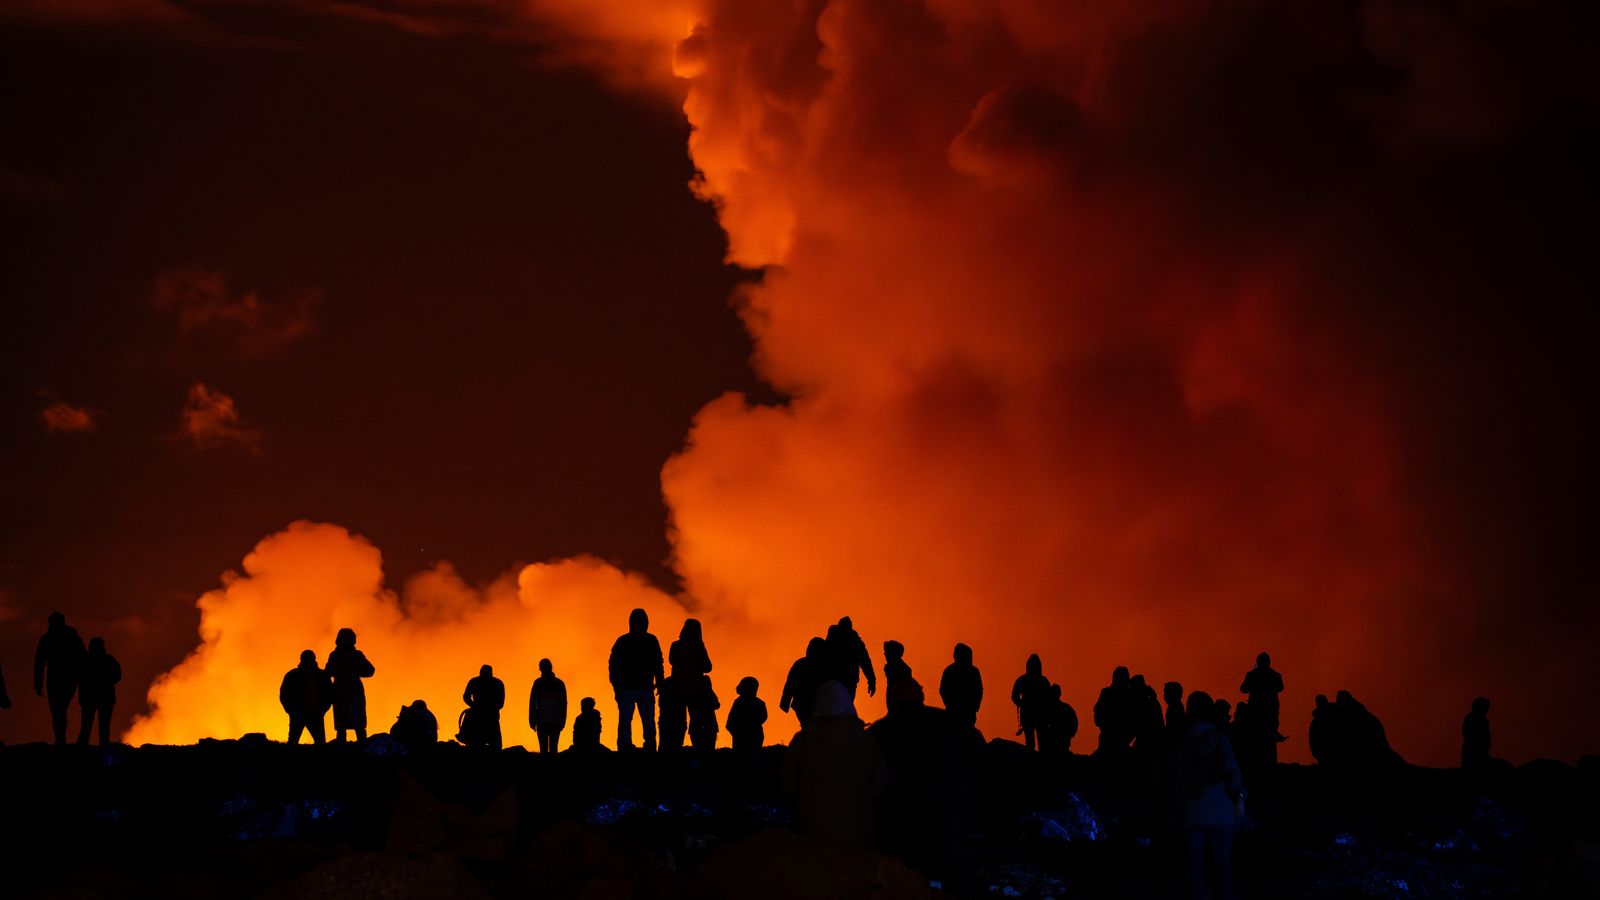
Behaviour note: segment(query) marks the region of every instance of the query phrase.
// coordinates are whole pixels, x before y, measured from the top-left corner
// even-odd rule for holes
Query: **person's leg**
[[[292,745],[296,745],[305,726],[304,720],[295,716],[291,716],[290,721],[288,737],[288,744]]]
[[[651,752],[656,749],[655,706],[655,698],[653,692],[648,690],[641,692],[639,704],[644,751]]]
[[[1195,827],[1185,827],[1183,831],[1186,872],[1190,896],[1196,900],[1207,900],[1209,893],[1205,884],[1206,829]]]
[[[55,745],[63,745],[67,743],[68,718],[70,709],[71,693],[63,693],[58,690],[51,691],[47,689],[47,700],[51,715]]]
[[[326,735],[324,719],[320,715],[312,718],[307,722],[306,727],[312,739],[314,745],[321,746],[326,743]]]
[[[111,719],[115,704],[104,704],[99,709],[99,739],[101,747],[111,744]]]
[[[1235,830],[1227,825],[1208,829],[1208,842],[1210,855],[1217,873],[1217,895],[1220,900],[1234,900],[1231,863],[1232,847]]]
[[[634,713],[634,707],[637,701],[636,693],[632,691],[617,690],[616,695],[618,710],[617,735],[617,749],[621,751],[633,748],[632,735],[632,725]]]
[[[558,727],[551,729],[549,737],[549,752],[554,753],[559,752],[559,742],[561,733],[563,729]]]
[[[356,742],[359,744],[364,744],[367,739],[367,733],[366,728],[363,726],[354,729]]]
[[[81,746],[89,745],[91,731],[95,714],[95,707],[91,705],[82,705],[81,710],[81,718],[80,731],[76,743]]]

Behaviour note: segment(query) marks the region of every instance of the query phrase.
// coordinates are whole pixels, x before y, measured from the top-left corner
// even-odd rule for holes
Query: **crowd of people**
[[[798,830],[842,849],[878,847],[957,884],[966,865],[965,838],[970,760],[984,742],[975,725],[984,697],[982,674],[968,645],[957,643],[937,685],[943,708],[930,706],[898,640],[884,641],[882,677],[887,715],[867,726],[854,706],[862,680],[873,697],[880,686],[870,650],[846,616],[809,641],[780,688],[779,710],[796,715],[800,728],[782,759],[782,783],[795,797]],[[1092,707],[1099,736],[1093,755],[1149,773],[1166,801],[1169,820],[1183,826],[1191,882],[1198,892],[1209,877],[1228,896],[1230,839],[1254,776],[1272,770],[1281,741],[1280,697],[1285,681],[1263,652],[1240,683],[1238,705],[1168,680],[1159,695],[1144,675],[1117,666]],[[699,620],[688,618],[664,655],[643,609],[634,609],[608,657],[608,676],[617,706],[616,745],[619,751],[713,750],[718,740],[720,702],[711,683],[713,664]],[[377,674],[352,629],[342,628],[323,666],[309,648],[281,681],[278,699],[288,718],[288,742],[324,744],[327,713],[333,712],[334,743],[368,739],[365,680]],[[48,699],[56,744],[67,742],[67,713],[75,695],[83,713],[77,743],[87,743],[96,723],[102,744],[108,743],[120,666],[98,636],[86,645],[60,613],[53,613],[35,654],[35,690]],[[1377,717],[1346,690],[1332,701],[1317,695],[1309,732],[1310,752],[1321,766],[1357,768],[1399,762]],[[1010,690],[1022,745],[1044,756],[1068,756],[1079,728],[1078,715],[1032,653]],[[488,664],[464,686],[456,740],[470,747],[499,749],[506,687]],[[569,716],[567,689],[550,659],[542,659],[529,695],[528,720],[542,753],[557,753]],[[735,752],[762,748],[769,714],[755,677],[743,677],[724,722]],[[419,751],[439,741],[435,714],[420,699],[401,708],[389,732],[392,739]],[[1462,766],[1477,769],[1490,765],[1489,701],[1479,697],[1462,723]],[[572,750],[591,753],[601,750],[601,716],[593,697],[583,697],[572,723]],[[0,709],[11,706],[0,672]],[[638,717],[641,743],[634,743],[633,722]]]

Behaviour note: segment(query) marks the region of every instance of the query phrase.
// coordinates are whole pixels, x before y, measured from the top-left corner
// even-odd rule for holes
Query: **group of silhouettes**
[[[34,660],[34,686],[36,694],[47,699],[51,717],[54,741],[58,746],[67,743],[71,704],[75,697],[80,705],[81,721],[77,744],[88,744],[97,726],[100,745],[111,743],[111,720],[116,701],[116,687],[122,676],[120,662],[108,653],[105,641],[99,637],[92,638],[86,646],[76,630],[67,625],[63,613],[55,612],[48,617],[46,631],[39,641]],[[0,708],[10,708],[12,704],[0,674]]]

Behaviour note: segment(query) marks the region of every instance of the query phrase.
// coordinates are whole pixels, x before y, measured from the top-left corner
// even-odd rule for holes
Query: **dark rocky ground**
[[[293,747],[246,739],[182,747],[86,749],[29,745],[0,748],[0,897],[703,898],[934,897],[926,879],[888,858],[839,855],[790,833],[790,809],[775,782],[781,747],[744,759],[730,753],[540,758],[517,749],[487,755],[451,745],[423,757],[405,756],[383,736],[362,749]],[[1240,837],[1235,856],[1242,898],[1600,898],[1600,769],[1590,757],[1578,768],[1542,761],[1476,779],[1458,771],[1403,767],[1384,774],[1341,775],[1312,767],[1280,765],[1254,792],[1250,826]],[[1158,898],[1183,896],[1172,836],[1151,822],[1140,779],[1083,757],[1051,762],[996,741],[980,760],[971,841],[977,868],[973,897]]]

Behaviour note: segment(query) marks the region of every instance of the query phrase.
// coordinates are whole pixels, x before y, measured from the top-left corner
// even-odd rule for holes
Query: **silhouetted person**
[[[580,712],[574,721],[573,734],[573,749],[580,752],[596,752],[601,749],[600,738],[602,725],[601,716],[596,707],[596,701],[591,697],[585,697],[580,700]]]
[[[1051,682],[1042,674],[1042,663],[1038,653],[1032,653],[1026,660],[1024,673],[1014,681],[1011,698],[1018,711],[1019,723],[1017,734],[1023,736],[1025,746],[1030,750],[1036,749],[1038,732],[1047,710],[1051,694]]]
[[[828,663],[826,641],[822,638],[815,637],[810,640],[805,655],[792,664],[780,694],[779,709],[785,712],[793,710],[802,728],[807,723],[819,687],[827,678]]]
[[[1208,859],[1216,873],[1216,897],[1232,900],[1231,850],[1237,821],[1244,815],[1244,791],[1241,773],[1229,741],[1217,731],[1207,714],[1215,705],[1209,695],[1197,690],[1190,695],[1186,712],[1188,733],[1173,757],[1173,785],[1182,806],[1188,877],[1191,895],[1199,899],[1212,896],[1206,885],[1206,866]]]
[[[953,651],[953,662],[945,668],[940,680],[939,693],[946,709],[960,721],[968,725],[975,725],[976,717],[981,706],[983,691],[981,672],[973,663],[972,649],[964,643],[957,643]]]
[[[924,702],[922,688],[913,678],[910,666],[904,660],[905,648],[901,642],[890,640],[884,642],[884,685],[887,709],[892,710],[902,704],[914,702],[919,703]]]
[[[1148,684],[1143,674],[1131,676],[1129,687],[1130,718],[1135,738],[1135,746],[1141,753],[1150,754],[1159,748],[1164,728],[1161,702],[1152,686]]]
[[[1321,765],[1337,764],[1336,754],[1337,733],[1336,710],[1325,695],[1320,694],[1315,697],[1315,702],[1308,734],[1308,742],[1311,755]]]
[[[1169,681],[1163,685],[1163,698],[1166,710],[1165,727],[1165,735],[1169,744],[1175,746],[1187,735],[1187,719],[1184,707],[1184,697],[1181,682]]]
[[[438,733],[437,719],[421,698],[409,705],[402,706],[395,722],[390,731],[390,736],[413,752],[420,752],[432,747],[437,743]]]
[[[657,734],[659,751],[664,752],[680,751],[685,745],[688,734],[688,705],[675,676],[669,675],[660,682],[657,694],[659,725]]]
[[[332,702],[332,684],[325,671],[318,665],[315,653],[308,649],[301,652],[299,665],[285,674],[280,686],[280,704],[289,718],[289,745],[297,744],[302,731],[308,732],[314,744],[321,745],[325,742],[324,718]]]
[[[1470,712],[1464,718],[1462,728],[1461,766],[1465,769],[1481,768],[1491,763],[1490,748],[1491,743],[1490,724],[1488,718],[1490,704],[1488,698],[1478,697],[1472,701]]]
[[[764,742],[764,725],[768,716],[766,704],[756,695],[760,685],[755,677],[745,676],[738,684],[736,690],[737,695],[731,706],[726,723],[734,751],[745,752],[760,749]]]
[[[1256,667],[1247,673],[1240,685],[1240,692],[1247,696],[1251,706],[1253,721],[1271,739],[1272,749],[1271,753],[1274,763],[1276,755],[1275,745],[1280,737],[1280,706],[1279,695],[1284,689],[1283,677],[1271,668],[1269,653],[1263,652],[1256,657]]]
[[[1070,746],[1079,729],[1079,720],[1075,709],[1063,699],[1061,685],[1052,685],[1038,733],[1039,750],[1043,753],[1064,756],[1070,754]]]
[[[469,680],[463,693],[463,700],[467,706],[459,720],[460,730],[456,738],[465,746],[482,747],[498,750],[502,747],[502,736],[500,724],[500,710],[504,707],[505,695],[504,683],[493,675],[492,666],[486,664],[481,667],[479,675]]]
[[[86,654],[84,645],[76,630],[66,625],[64,614],[54,611],[48,618],[47,630],[38,643],[34,664],[34,683],[36,695],[47,696],[51,717],[55,743],[60,746],[66,743],[68,711],[82,675]]]
[[[554,675],[552,662],[548,659],[541,659],[539,665],[540,676],[535,680],[530,691],[529,708],[529,725],[536,732],[540,753],[558,753],[560,735],[566,726],[567,716],[567,693],[565,683]]]
[[[1256,718],[1252,703],[1244,699],[1234,707],[1232,720],[1226,734],[1235,750],[1237,760],[1243,772],[1253,780],[1263,767],[1266,759],[1264,724]]]
[[[354,731],[357,742],[364,742],[367,735],[367,720],[366,699],[362,679],[375,675],[375,668],[355,645],[357,638],[352,628],[341,628],[336,636],[335,648],[328,656],[325,669],[332,681],[335,742],[342,743],[346,741],[346,731]]]
[[[715,712],[720,706],[709,677],[712,665],[703,637],[701,624],[698,619],[690,618],[685,620],[678,639],[671,644],[668,657],[671,666],[673,685],[672,690],[687,712],[687,728],[691,745],[698,750],[713,750],[718,729]]]
[[[1215,701],[1211,710],[1211,721],[1220,733],[1232,740],[1232,707],[1230,702],[1225,699],[1219,698]]]
[[[840,850],[851,851],[867,850],[873,846],[876,802],[885,790],[887,776],[885,760],[877,741],[865,733],[845,685],[831,679],[819,687],[808,726],[796,735],[782,756],[780,779],[785,790],[796,797],[796,829],[802,835]]]
[[[663,655],[658,639],[648,631],[648,615],[643,609],[633,609],[629,617],[629,631],[618,638],[612,648],[608,663],[610,683],[614,691],[619,710],[617,746],[620,751],[633,750],[632,723],[636,709],[640,717],[644,751],[656,750],[655,705],[655,692],[664,677]]]
[[[829,627],[826,639],[829,663],[829,677],[840,682],[853,700],[856,695],[859,678],[864,675],[867,683],[869,696],[874,696],[877,688],[876,677],[868,650],[863,640],[855,630],[850,616],[845,616],[835,625]]]
[[[1101,690],[1093,710],[1094,722],[1100,732],[1097,753],[1119,753],[1128,749],[1135,736],[1137,711],[1129,670],[1119,665],[1113,671],[1111,684]]]
[[[931,878],[944,882],[947,890],[959,890],[971,867],[966,838],[970,828],[970,774],[974,756],[983,750],[982,737],[973,727],[952,717],[946,710],[927,706],[921,686],[909,677],[900,688],[904,696],[884,718],[872,724],[866,731],[880,744],[887,767],[887,789],[879,808],[879,832],[884,852],[902,859]]]
[[[3,667],[0,667],[0,710],[10,709],[12,705],[11,700],[7,691],[3,671]]]
[[[110,744],[110,722],[116,699],[115,687],[123,675],[117,659],[107,653],[104,640],[97,636],[90,641],[78,693],[82,716],[77,744],[88,745],[93,722],[98,717],[100,746]]]
[[[1389,744],[1381,721],[1347,691],[1342,690],[1337,693],[1335,700],[1338,754],[1348,763],[1360,767],[1368,767],[1398,763],[1402,761]]]

